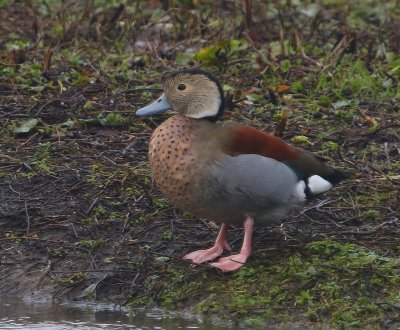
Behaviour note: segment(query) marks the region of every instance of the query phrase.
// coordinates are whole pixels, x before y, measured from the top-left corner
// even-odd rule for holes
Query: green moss
[[[232,275],[221,278],[204,275],[204,281],[192,281],[182,272],[178,272],[171,285],[162,293],[162,303],[170,307],[181,305],[197,296],[196,309],[203,313],[217,313],[223,315],[228,312],[230,316],[235,315],[248,318],[256,322],[266,318],[273,320],[296,322],[305,317],[309,321],[324,320],[336,327],[350,326],[379,325],[380,316],[385,313],[385,309],[380,302],[398,299],[397,289],[400,284],[398,259],[383,256],[377,252],[369,250],[355,244],[346,244],[328,240],[310,243],[304,246],[301,254],[280,250],[278,254],[257,256],[256,264],[251,262]],[[289,312],[291,308],[296,308],[297,312],[293,314]]]
[[[52,279],[51,282],[54,284],[56,284],[64,286],[68,286],[73,284],[84,278],[84,275],[81,273],[73,273],[75,274],[65,277],[60,277],[56,279]]]
[[[53,258],[63,258],[65,255],[66,254],[63,248],[56,248],[49,252],[49,255]]]
[[[105,241],[101,239],[98,239],[94,240],[82,240],[77,243],[78,246],[88,249],[92,251],[96,250],[97,249],[102,246],[105,242]]]
[[[132,308],[138,307],[149,306],[153,305],[154,303],[153,299],[146,295],[144,296],[139,297],[135,298],[132,298],[126,305],[129,309],[129,307]]]
[[[373,219],[378,217],[380,213],[379,210],[375,210],[371,209],[372,210],[367,210],[363,215],[364,219]]]
[[[328,141],[323,143],[323,147],[333,153],[336,154],[338,153],[340,147],[338,143],[332,141]]]

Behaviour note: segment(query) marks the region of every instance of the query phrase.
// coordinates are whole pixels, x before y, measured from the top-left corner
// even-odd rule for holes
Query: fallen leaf
[[[289,87],[291,86],[283,84],[281,85],[276,86],[275,91],[278,92],[283,92],[291,88]]]

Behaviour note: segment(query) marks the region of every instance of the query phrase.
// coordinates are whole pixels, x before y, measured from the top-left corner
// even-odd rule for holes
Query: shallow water
[[[135,329],[139,330],[155,329],[159,330],[180,329],[197,329],[206,330],[233,329],[225,324],[220,324],[216,325],[206,320],[202,320],[191,315],[179,314],[168,314],[159,309],[154,309],[144,312],[134,312],[129,313],[126,309],[112,305],[79,303],[67,303],[57,304],[46,301],[35,301],[28,299],[14,299],[8,298],[4,299],[0,298],[0,329],[43,329],[48,330],[85,329]]]

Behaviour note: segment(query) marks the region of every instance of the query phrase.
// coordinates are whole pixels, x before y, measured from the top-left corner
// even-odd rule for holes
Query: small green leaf
[[[327,106],[331,104],[331,101],[329,97],[324,95],[321,95],[319,98],[320,104],[324,106]]]
[[[19,126],[14,129],[14,133],[19,134],[27,133],[37,126],[38,122],[38,120],[34,118],[30,118],[22,121]]]
[[[290,70],[291,66],[292,66],[290,61],[288,60],[284,60],[282,63],[280,69],[281,67],[282,72],[286,73]]]
[[[214,45],[211,46],[202,48],[194,55],[194,59],[198,61],[211,64],[217,61],[216,54],[219,49],[220,49],[218,46]]]
[[[183,53],[178,53],[175,58],[175,60],[176,64],[181,65],[187,65],[189,62],[193,60],[193,54]]]
[[[309,143],[309,138],[306,136],[300,135],[296,135],[298,136],[294,136],[291,140],[294,142],[302,143],[307,144]]]
[[[291,89],[295,91],[300,91],[304,89],[304,87],[301,81],[296,81],[291,84]]]
[[[233,86],[228,84],[224,84],[223,87],[223,89],[225,92],[234,90],[234,87]]]
[[[155,261],[162,262],[166,262],[170,260],[170,258],[166,256],[158,256],[160,257],[156,257],[155,260]]]
[[[263,95],[252,93],[253,94],[246,95],[246,99],[252,103],[259,101],[261,101],[263,99]]]
[[[109,113],[108,115],[107,113],[105,124],[112,124],[116,125],[117,124],[121,124],[123,121],[123,119],[121,115],[117,113]]]
[[[34,87],[29,87],[29,89],[36,92],[40,92],[44,90],[45,88],[45,86],[32,86]]]
[[[60,127],[65,128],[70,128],[74,127],[74,126],[76,123],[76,121],[71,119],[68,119],[68,120],[60,124]]]
[[[311,18],[314,18],[317,14],[319,10],[319,5],[317,4],[311,4],[301,9],[300,8],[300,12],[305,15]]]
[[[352,105],[353,101],[351,100],[340,100],[336,102],[331,105],[336,109],[339,109],[347,106]]]
[[[231,39],[229,43],[230,51],[232,53],[236,53],[236,52],[244,50],[248,48],[248,43],[246,40],[242,39]]]
[[[378,210],[370,209],[372,210],[368,210],[363,214],[363,218],[366,219],[373,219],[377,218],[380,214],[380,211]]]

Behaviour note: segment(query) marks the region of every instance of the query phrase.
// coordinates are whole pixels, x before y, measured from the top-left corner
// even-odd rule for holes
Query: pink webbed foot
[[[224,272],[229,272],[234,271],[240,268],[246,263],[248,256],[249,255],[241,254],[235,254],[237,255],[233,255],[219,259],[217,262],[211,263],[211,267],[212,266],[219,269]]]
[[[223,224],[214,246],[208,249],[200,250],[192,252],[184,256],[183,259],[187,260],[191,260],[194,264],[199,264],[203,263],[207,261],[212,261],[223,253],[224,248],[230,251],[231,250],[226,240],[227,228],[229,227],[225,224]]]
[[[211,267],[212,266],[219,269],[224,272],[229,272],[234,271],[242,267],[246,263],[247,259],[251,254],[252,237],[254,225],[254,221],[251,217],[247,217],[244,223],[244,237],[243,244],[241,250],[239,254],[233,255],[219,259],[217,262],[211,263]]]
[[[212,248],[201,250],[194,251],[184,256],[183,259],[187,260],[191,260],[193,263],[198,264],[204,263],[204,262],[213,260],[215,259],[223,253],[223,247],[215,245]]]

